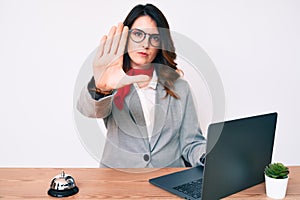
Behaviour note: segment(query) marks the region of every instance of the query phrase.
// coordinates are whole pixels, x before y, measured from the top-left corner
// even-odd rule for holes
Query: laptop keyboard
[[[187,195],[196,199],[200,198],[201,196],[201,191],[202,179],[203,178],[192,181],[188,183],[186,183],[172,188]]]

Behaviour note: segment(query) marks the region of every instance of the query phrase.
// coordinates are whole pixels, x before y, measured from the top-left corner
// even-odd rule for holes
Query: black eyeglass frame
[[[160,47],[161,43],[161,39],[159,42],[159,45],[156,46],[152,44],[151,39],[156,36],[159,36],[159,40],[160,38],[160,34],[153,34],[147,33],[144,31],[140,29],[135,28],[130,30],[129,31],[129,36],[131,40],[137,43],[140,43],[145,40],[146,36],[149,35],[149,39],[148,40],[151,45],[152,46],[158,48],[156,47]],[[143,33],[144,35],[143,39],[142,39],[139,41],[134,40],[131,35],[131,33],[134,31],[139,31]]]

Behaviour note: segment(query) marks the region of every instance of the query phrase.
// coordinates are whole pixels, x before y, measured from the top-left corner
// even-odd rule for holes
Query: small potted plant
[[[271,198],[278,199],[282,199],[285,197],[287,188],[288,180],[289,168],[284,165],[281,163],[272,163],[268,165],[267,165],[264,171],[265,176],[266,192],[267,196]]]

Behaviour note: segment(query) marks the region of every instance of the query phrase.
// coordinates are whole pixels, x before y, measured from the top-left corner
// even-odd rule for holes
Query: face
[[[152,44],[156,44],[157,39],[159,39],[159,35],[152,35],[153,34],[159,34],[157,26],[155,21],[150,18],[152,17],[146,16],[141,16],[135,20],[131,28],[133,37],[139,37],[144,38],[140,36],[142,36],[143,32],[147,34],[144,40],[140,41],[136,40],[137,41],[133,41],[130,36],[128,40],[128,54],[131,60],[131,67],[137,69],[141,69],[146,64],[148,64],[152,62],[155,58],[158,52],[158,47],[154,47],[151,43],[152,41]],[[150,39],[149,41],[149,37],[151,37]],[[150,34],[153,36],[148,35]],[[133,31],[136,30],[138,31]]]

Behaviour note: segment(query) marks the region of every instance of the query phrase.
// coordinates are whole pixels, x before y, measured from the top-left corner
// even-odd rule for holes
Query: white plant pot
[[[271,178],[265,175],[265,179],[266,193],[268,197],[275,199],[281,199],[285,198],[286,194],[287,187],[288,183],[288,178],[282,179],[277,179]]]

